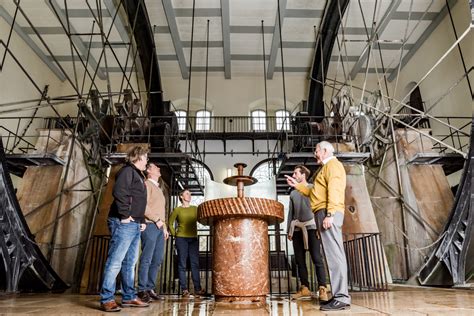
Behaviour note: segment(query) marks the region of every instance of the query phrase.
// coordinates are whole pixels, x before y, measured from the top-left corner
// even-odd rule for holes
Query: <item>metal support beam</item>
[[[43,0],[55,15],[56,10],[58,16],[61,21],[60,22],[64,25],[68,25],[67,17],[63,9],[58,4],[57,0],[51,0],[51,2],[47,0]],[[78,50],[83,56],[87,56],[88,52],[88,49],[80,37],[68,35],[70,36],[72,41]],[[94,68],[94,70],[98,68],[98,64],[94,57],[90,54],[89,59],[90,66]],[[106,79],[105,73],[99,68],[97,72],[98,77],[102,80]],[[71,22],[69,24],[71,33],[77,33]]]
[[[229,0],[221,0],[221,19],[222,27],[223,49],[224,65],[225,79],[231,79],[231,65],[230,42],[230,25]]]
[[[432,22],[421,35],[416,42],[414,47],[410,50],[407,53],[402,59],[400,67],[395,67],[389,75],[388,80],[390,82],[394,80],[398,74],[416,53],[418,50],[442,21],[448,13],[447,5],[443,7],[443,8]],[[449,7],[453,7],[457,2],[457,0],[448,0]]]
[[[118,18],[119,19],[116,18],[114,22],[116,28],[124,44],[125,43],[129,43],[132,41],[131,40],[128,35],[129,33],[125,27],[125,25],[123,17],[120,13],[117,14]],[[116,5],[115,5],[113,0],[104,0],[104,3],[106,7],[108,13],[110,17],[114,17],[116,13],[117,9]]]
[[[115,19],[114,23],[117,30],[122,40],[125,45],[133,45],[132,35],[130,30],[127,30],[126,23],[123,15],[119,13],[117,14],[118,18]],[[110,17],[114,17],[117,11],[117,7],[114,0],[103,0]],[[139,57],[138,56],[136,62],[135,60],[136,70],[141,78],[144,78],[143,70],[141,64]],[[127,68],[126,71],[130,71]]]
[[[377,34],[381,36],[400,4],[402,0],[392,0],[383,17],[380,23],[374,32],[368,42],[359,58],[357,62],[353,67],[350,74],[352,80],[354,80],[357,75],[361,70],[362,66],[365,65],[366,59],[367,59],[370,45],[372,45],[373,41],[376,37]]]
[[[161,116],[168,112],[167,105],[163,102],[162,85],[159,66],[156,53],[156,48],[154,38],[154,33],[150,23],[149,16],[144,0],[137,1],[135,0],[125,0],[123,3],[133,33],[133,37],[137,47],[137,51],[140,57],[140,61],[142,68],[148,96],[148,116]]]
[[[63,82],[67,79],[61,71],[50,59],[36,44],[30,37],[29,35],[25,33],[21,27],[15,21],[13,28],[15,31],[26,43],[33,51],[46,65],[57,77],[57,78]],[[0,15],[9,25],[13,25],[13,18],[4,8],[0,6]]]
[[[287,0],[281,0],[280,10],[281,18],[279,17],[278,10],[276,14],[275,25],[273,33],[270,56],[268,63],[267,75],[267,79],[273,79],[273,73],[274,75],[276,61],[278,50],[280,47],[280,29],[279,24],[281,19],[281,29],[283,29],[283,23],[287,4]]]
[[[177,26],[175,13],[172,4],[171,0],[162,0],[163,7],[164,9],[168,24],[174,47],[175,47],[176,54],[178,58],[178,62],[181,72],[183,79],[189,79],[189,72],[187,67],[183,49],[182,43],[180,39],[178,28]]]
[[[327,6],[319,28],[316,44],[311,74],[311,79],[307,104],[308,112],[310,116],[318,116],[322,118],[316,121],[321,121],[325,111],[323,99],[324,90],[324,86],[326,82],[326,77],[334,45],[342,19],[349,3],[349,0],[335,0],[328,2]],[[347,34],[347,28],[344,28],[344,33]],[[364,27],[364,32],[367,31]]]

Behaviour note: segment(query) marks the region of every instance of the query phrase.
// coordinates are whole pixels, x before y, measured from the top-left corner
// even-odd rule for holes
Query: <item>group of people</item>
[[[148,162],[148,151],[142,147],[136,146],[130,150],[127,156],[127,163],[116,175],[112,194],[114,199],[112,203],[107,221],[108,227],[111,235],[107,259],[105,265],[102,286],[100,292],[101,310],[108,312],[120,312],[121,308],[115,300],[116,284],[117,275],[121,275],[122,307],[148,307],[151,302],[163,299],[155,290],[157,277],[163,258],[165,243],[170,234],[176,237],[176,246],[178,254],[178,266],[180,286],[184,297],[190,296],[186,280],[186,264],[188,257],[191,262],[195,296],[205,295],[200,285],[199,272],[199,252],[197,234],[197,208],[190,205],[191,193],[187,190],[183,190],[179,195],[182,205],[174,209],[170,217],[168,226],[166,219],[166,201],[159,183],[161,175],[160,168],[156,165]],[[139,257],[140,243],[141,252],[138,270],[138,293],[135,287],[135,267]]]
[[[293,245],[298,272],[302,288],[292,297],[297,298],[312,296],[309,288],[308,275],[304,253],[308,250],[316,267],[316,275],[319,285],[319,291],[320,309],[326,311],[344,310],[350,308],[351,299],[348,293],[348,287],[347,264],[343,245],[342,230],[344,215],[344,205],[346,181],[346,174],[343,165],[334,155],[334,148],[331,143],[324,141],[317,144],[314,154],[317,161],[322,165],[319,171],[315,176],[313,186],[306,183],[311,171],[302,165],[295,167],[293,176],[287,176],[287,184],[295,189],[290,194],[290,202],[288,220],[288,238],[293,241]],[[326,271],[323,258],[325,258],[329,275],[332,297],[328,301]]]
[[[152,163],[148,163],[147,150],[137,145],[127,154],[127,164],[117,173],[113,191],[114,200],[109,213],[108,224],[111,235],[101,291],[101,309],[110,312],[122,309],[115,301],[116,277],[121,274],[122,307],[147,307],[151,301],[163,299],[155,291],[157,275],[163,258],[165,243],[171,233],[175,238],[175,244],[178,254],[178,275],[183,297],[191,296],[186,280],[186,266],[189,258],[194,288],[194,296],[199,297],[206,293],[200,286],[199,267],[199,244],[197,236],[197,207],[190,205],[191,195],[190,190],[184,190],[178,194],[182,205],[175,208],[170,216],[168,227],[166,222],[165,199],[158,181],[161,176],[160,168]],[[346,182],[346,175],[343,165],[334,155],[334,148],[329,142],[323,141],[316,146],[314,156],[322,166],[316,175],[312,185],[307,182],[311,172],[302,164],[294,168],[293,176],[287,176],[287,184],[296,190],[291,191],[288,219],[288,239],[292,240],[297,268],[301,286],[293,298],[311,297],[305,256],[308,250],[316,268],[316,272],[321,310],[328,311],[350,309],[351,299],[348,292],[347,264],[343,246],[342,227],[344,216],[344,202]],[[141,255],[138,273],[138,294],[135,288],[135,266],[138,259],[141,239]],[[328,299],[325,259],[330,280],[332,299]]]

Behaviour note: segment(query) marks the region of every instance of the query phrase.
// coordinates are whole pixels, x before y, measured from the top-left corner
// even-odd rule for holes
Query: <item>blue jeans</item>
[[[122,274],[122,300],[125,301],[136,299],[136,292],[134,287],[135,267],[138,258],[140,235],[140,223],[134,222],[126,223],[121,223],[119,218],[109,217],[107,221],[111,236],[107,259],[105,265],[102,287],[100,293],[100,299],[101,303],[108,302],[114,300],[114,295],[116,288],[116,277],[120,271]]]
[[[141,247],[142,251],[140,259],[138,274],[138,290],[143,291],[154,290],[157,277],[158,271],[163,259],[164,249],[164,234],[163,229],[158,229],[155,223],[147,223],[146,229],[141,234]]]
[[[176,246],[178,254],[178,271],[180,286],[183,291],[188,289],[186,279],[186,268],[187,258],[189,257],[190,260],[192,277],[195,292],[201,290],[200,282],[199,267],[199,242],[197,238],[176,237]]]

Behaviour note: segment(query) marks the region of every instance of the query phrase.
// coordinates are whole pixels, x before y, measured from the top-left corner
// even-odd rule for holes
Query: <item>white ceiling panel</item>
[[[223,60],[223,53],[222,48],[209,48],[209,66],[223,66],[224,61]],[[206,48],[193,48],[193,66],[206,66]],[[186,65],[190,66],[190,48],[184,48],[183,50],[186,62]]]
[[[290,9],[294,9],[319,10],[323,10],[324,8],[325,3],[324,1],[304,0],[288,0],[287,3],[287,8]]]
[[[412,1],[402,1],[398,9],[398,11],[404,11],[409,12],[411,6],[411,11],[414,12],[423,12],[427,10],[428,8],[428,12],[438,12],[446,5],[446,1],[444,0],[414,0]]]
[[[193,37],[195,41],[205,41],[207,37],[207,20],[210,19],[209,26],[209,36],[212,41],[218,40],[222,40],[222,26],[220,17],[213,17],[209,18],[205,17],[196,17],[194,20],[194,32]],[[191,41],[192,19],[187,17],[178,17],[176,18],[180,39],[183,41]]]
[[[407,43],[415,43],[421,35],[431,23],[431,21],[411,21],[391,20],[385,31],[381,34],[380,39],[385,40],[403,40],[406,33],[407,39]]]
[[[307,49],[294,49],[284,48],[283,53],[284,63],[285,67],[308,67],[311,65],[314,55],[313,50]],[[275,65],[281,67],[281,52],[279,48],[278,50]]]
[[[200,1],[195,1],[195,8],[220,8],[220,0],[198,0]],[[193,1],[185,0],[172,0],[172,4],[174,8],[192,8],[193,4]]]
[[[234,34],[236,33],[230,35],[231,40],[230,41],[231,50],[231,54],[252,54],[261,55],[263,50],[262,41],[262,34]],[[265,34],[265,50],[266,54],[270,54],[271,49],[272,37],[270,34]]]
[[[210,36],[209,64],[215,72],[224,67],[224,50],[229,49],[231,60],[231,74],[261,75],[262,57],[262,19],[264,22],[265,54],[267,58],[271,53],[273,39],[278,44],[281,38],[273,38],[278,1],[272,0],[249,0],[229,1],[229,39],[223,39],[221,13],[221,0],[196,1],[197,15],[194,22],[194,44],[193,66],[197,66],[201,72],[205,64],[207,29],[207,20],[210,20]],[[320,26],[320,14],[325,7],[326,1],[302,0],[286,0],[286,7],[280,8],[283,15],[282,36],[285,66],[294,71],[301,69],[301,74],[305,73],[304,69],[311,67],[314,54],[315,28]],[[400,59],[400,46],[408,24],[406,47],[402,57],[406,55],[410,49],[416,48],[421,36],[429,27],[437,13],[445,7],[445,0],[401,0],[401,4],[393,10],[396,20],[389,21],[379,38],[383,43],[381,50],[385,67],[396,67]],[[374,24],[378,26],[395,0],[376,1],[372,0],[350,1],[338,38],[342,46],[340,53],[336,41],[333,49],[330,70],[341,68],[341,64],[337,65],[340,54],[347,63],[343,66],[350,72],[367,45],[367,33]],[[56,55],[67,63],[70,55],[69,39],[65,35],[57,18],[47,5],[48,1],[38,0],[21,0],[21,6]],[[162,74],[180,76],[181,74],[172,36],[167,27],[168,23],[161,0],[145,0],[152,28],[158,26],[154,39],[156,44]],[[171,0],[172,9],[176,17],[172,17],[178,28],[177,41],[183,51],[186,64],[189,64],[189,58],[193,2],[188,0]],[[70,22],[77,33],[90,33],[93,19],[85,0],[68,0],[67,4],[71,13]],[[109,42],[122,43],[129,36],[119,34],[117,27],[113,25]],[[97,60],[101,50],[101,36],[94,35],[92,40],[93,44],[92,54]],[[112,20],[103,0],[101,2],[105,15],[103,19],[105,33],[111,26]],[[382,67],[378,49],[373,47],[374,59],[370,60],[369,68]],[[120,63],[125,64],[127,46],[113,46],[119,57]],[[12,1],[1,1],[3,7],[10,15],[14,14],[15,6]],[[29,28],[23,29],[39,47],[43,46]],[[274,57],[276,70],[281,66],[279,49]],[[116,67],[117,63],[109,51],[108,56],[109,67]],[[19,15],[17,21],[20,26],[28,27],[26,20]],[[87,49],[90,36],[85,35],[80,37]],[[413,13],[413,20],[408,22],[404,18],[411,9]],[[54,0],[63,11],[64,7],[64,0]],[[417,21],[426,9],[429,14],[421,21]],[[366,67],[365,53],[361,60],[362,69]],[[95,1],[88,1],[96,13]],[[129,24],[122,13],[120,22],[125,19],[124,23]],[[229,48],[224,46],[229,40]],[[43,47],[44,54],[49,54]],[[364,29],[367,24],[369,30]]]
[[[155,43],[158,55],[159,54],[176,54],[173,42],[170,34],[155,34],[154,39],[155,37]]]
[[[316,37],[314,26],[319,26],[319,19],[307,18],[286,18],[283,24],[282,37],[283,41],[295,41],[314,42]]]

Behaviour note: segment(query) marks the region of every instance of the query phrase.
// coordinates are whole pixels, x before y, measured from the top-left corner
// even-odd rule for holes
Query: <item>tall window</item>
[[[210,127],[211,112],[209,111],[201,110],[196,113],[196,131],[209,131],[211,126]]]
[[[280,111],[276,111],[276,126],[277,130],[281,130],[288,131],[290,130],[290,116],[288,111],[282,110],[278,110]]]
[[[252,112],[251,111],[252,123],[252,129],[255,131],[265,131],[266,129],[266,115],[265,111],[261,110],[256,110]]]
[[[174,112],[177,117],[179,131],[185,131],[186,129],[186,111],[178,110]]]

